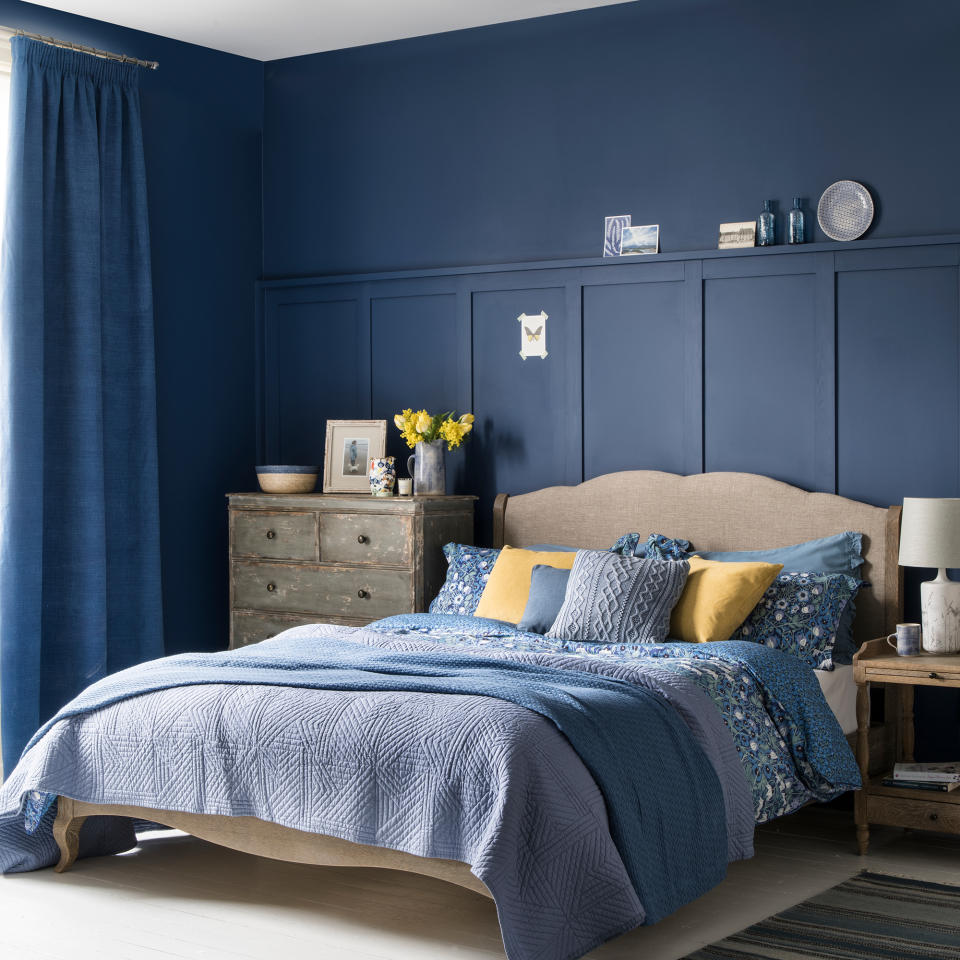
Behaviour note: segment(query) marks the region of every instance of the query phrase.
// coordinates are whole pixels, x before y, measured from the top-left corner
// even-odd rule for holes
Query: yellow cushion
[[[727,641],[749,614],[782,569],[784,565],[758,562],[730,562],[710,561],[694,556],[689,559],[689,574],[683,591],[671,615],[670,638],[693,642]]]
[[[505,546],[497,558],[474,614],[475,616],[500,620],[516,624],[522,619],[530,592],[532,568],[538,564],[564,569],[571,569],[576,556],[576,552],[550,552],[532,551]]]

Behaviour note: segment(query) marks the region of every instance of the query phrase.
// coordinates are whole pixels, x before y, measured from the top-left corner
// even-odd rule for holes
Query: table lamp
[[[901,566],[935,568],[939,571],[935,579],[921,583],[922,641],[925,653],[954,654],[960,652],[960,583],[947,579],[946,569],[960,567],[960,498],[904,498],[900,541],[899,562]]]

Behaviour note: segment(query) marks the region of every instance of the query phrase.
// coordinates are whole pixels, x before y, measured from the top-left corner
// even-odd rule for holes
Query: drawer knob
[[[358,535],[357,540],[358,544],[364,544],[369,542],[369,538],[365,535],[361,534],[362,535]]]
[[[939,814],[935,812],[929,814],[929,819],[932,821],[937,821],[939,818]]]
[[[266,588],[268,592],[274,592],[276,589],[276,584],[272,582],[268,582],[270,583],[267,583]]]
[[[357,595],[359,599],[364,599],[369,597],[369,592],[363,589],[359,589]]]
[[[266,533],[266,537],[269,541],[273,539],[277,536],[274,530],[267,530]]]
[[[932,679],[939,679],[939,677],[938,673],[934,672],[930,672],[929,674],[929,678]]]

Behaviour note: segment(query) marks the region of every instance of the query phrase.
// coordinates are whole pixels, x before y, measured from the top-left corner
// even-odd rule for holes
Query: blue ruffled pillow
[[[774,581],[753,610],[731,639],[759,643],[791,654],[815,669],[833,670],[834,665],[834,650],[841,621],[861,585],[861,581],[845,574],[823,574],[803,572],[782,572]]]
[[[428,608],[431,614],[455,614],[473,616],[500,550],[495,548],[484,548],[448,542],[443,548],[448,564],[446,579],[438,594]]]
[[[639,533],[630,533],[620,537],[610,550],[623,556],[669,560],[680,560],[685,559],[690,555],[691,545],[689,541],[682,539],[674,539],[658,534],[651,534],[645,542],[641,542]]]

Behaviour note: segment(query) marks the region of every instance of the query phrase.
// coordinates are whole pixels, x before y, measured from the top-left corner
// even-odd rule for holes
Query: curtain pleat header
[[[93,55],[55,46],[23,36],[10,38],[14,68],[19,64],[42,67],[86,78],[99,85],[113,84],[133,88],[139,87],[139,67],[135,64],[101,58]]]

